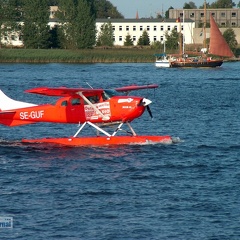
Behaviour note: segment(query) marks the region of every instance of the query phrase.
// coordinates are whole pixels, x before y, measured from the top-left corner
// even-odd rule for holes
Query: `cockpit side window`
[[[96,96],[91,96],[86,98],[90,101],[90,102],[94,104],[99,102],[99,98],[96,94]],[[85,104],[87,104],[86,101]]]
[[[102,96],[103,101],[105,101],[109,99],[109,96],[105,93],[107,92],[103,91]]]
[[[68,104],[68,103],[65,99],[63,102],[62,100],[61,106],[67,106]]]
[[[102,97],[104,101],[109,99],[114,96],[121,95],[121,94],[116,91],[112,89],[105,89],[102,94]]]
[[[71,100],[71,104],[74,105],[80,105],[80,99],[78,98],[74,98],[72,99]]]

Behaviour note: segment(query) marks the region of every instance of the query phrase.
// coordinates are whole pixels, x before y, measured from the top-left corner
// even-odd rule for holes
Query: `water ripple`
[[[155,69],[154,64],[0,64],[1,89],[13,98],[34,103],[46,103],[52,99],[23,93],[25,89],[41,86],[87,87],[86,82],[93,86],[119,87],[125,85],[155,83],[161,85],[154,93],[144,90],[136,94],[147,96],[152,99],[151,109],[155,118],[151,122],[147,113],[132,123],[137,133],[142,134],[172,135],[176,141],[169,145],[138,145],[96,148],[90,147],[68,147],[49,145],[22,144],[20,139],[54,136],[66,136],[76,131],[76,126],[70,126],[51,124],[42,124],[12,128],[0,126],[1,135],[0,144],[0,193],[0,217],[9,216],[14,220],[13,229],[0,229],[0,239],[148,239],[205,239],[238,240],[240,235],[239,224],[239,208],[240,154],[239,136],[240,132],[239,113],[240,104],[239,100],[240,84],[238,75],[239,63],[224,63],[223,67],[218,69]]]

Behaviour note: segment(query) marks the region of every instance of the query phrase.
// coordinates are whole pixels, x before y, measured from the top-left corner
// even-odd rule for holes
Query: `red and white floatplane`
[[[56,88],[46,87],[42,87],[26,90],[27,93],[39,94],[49,96],[60,97],[55,104],[44,104],[38,105],[14,100],[6,96],[0,89],[0,123],[10,127],[41,122],[46,122],[68,124],[78,124],[79,126],[77,131],[73,136],[61,138],[22,139],[23,143],[48,143],[72,146],[98,146],[113,145],[136,144],[173,143],[173,139],[169,136],[137,135],[131,125],[131,122],[142,115],[146,108],[152,118],[150,107],[151,101],[147,98],[129,95],[130,91],[145,89],[153,89],[158,87],[158,85],[153,84],[140,86],[136,85],[128,86],[112,89],[73,88],[60,87]],[[96,135],[92,136],[80,136],[85,126],[92,126],[96,131]],[[124,126],[128,127],[125,135],[117,135],[122,129],[124,132]],[[114,126],[114,129],[110,132],[104,127]]]

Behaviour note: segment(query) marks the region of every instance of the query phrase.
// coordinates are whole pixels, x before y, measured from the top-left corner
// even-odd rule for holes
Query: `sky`
[[[166,12],[171,5],[175,9],[179,8],[183,8],[183,7],[185,3],[189,3],[191,1],[195,3],[197,7],[203,5],[204,1],[205,0],[153,0],[109,0],[125,18],[135,18],[136,16],[137,10],[138,12],[139,18],[152,17],[150,16],[155,17],[158,13],[162,14],[162,12]],[[214,0],[211,1],[207,0],[207,2],[211,4]],[[235,2],[239,2],[237,1],[232,1]]]

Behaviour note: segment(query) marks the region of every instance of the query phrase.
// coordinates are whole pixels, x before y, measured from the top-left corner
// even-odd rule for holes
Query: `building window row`
[[[121,26],[118,27],[119,31],[123,31],[123,27]],[[156,31],[158,30],[157,26],[153,26],[153,30]],[[138,27],[134,26],[132,27],[133,31],[135,31],[138,29],[136,28]],[[164,26],[160,26],[160,31],[164,31]],[[145,30],[144,29],[143,26],[140,26],[139,29],[141,31]],[[170,31],[171,31],[171,26],[167,26],[167,30]],[[130,27],[128,26],[126,26],[126,31],[129,31],[130,29]],[[116,29],[116,27],[114,26],[112,26],[112,30],[115,31]],[[146,29],[148,31],[150,31],[150,26],[147,26]],[[174,29],[177,29],[177,26],[174,26]],[[181,27],[183,31],[183,26],[181,26]]]
[[[119,31],[123,31],[123,27],[121,26],[118,27]],[[143,26],[140,26],[139,29],[141,31],[145,30],[144,29]],[[126,31],[129,31],[130,29],[130,27],[128,26],[126,26]],[[136,31],[137,29],[137,27],[135,26],[133,26],[133,31]],[[149,31],[150,31],[150,26],[147,26],[146,30]],[[115,32],[116,27],[114,26],[112,26],[112,28]],[[155,32],[157,29],[157,28],[155,25],[154,28]]]
[[[233,22],[231,23],[232,27],[236,27],[237,25],[237,23],[235,22]],[[222,27],[227,26],[226,22],[221,22],[221,25]]]
[[[231,17],[237,17],[237,13],[236,12],[232,12],[231,15]],[[226,12],[222,12],[220,13],[221,17],[226,17]],[[191,12],[193,13],[190,13],[189,17],[190,15],[190,18],[194,18],[195,17],[195,13]],[[204,17],[204,13],[202,11],[200,14],[201,17]],[[180,17],[183,17],[183,13],[180,13]],[[215,13],[211,13],[212,16],[215,16]]]
[[[118,39],[119,42],[122,42],[124,38],[122,37],[124,36],[119,36]],[[158,37],[156,36],[154,36],[153,39],[154,42],[158,41]],[[137,41],[137,37],[135,36],[133,36],[132,39],[134,42]],[[163,41],[164,39],[164,37],[162,36],[160,36],[159,41]],[[114,35],[113,38],[114,42],[116,42],[116,38]]]

